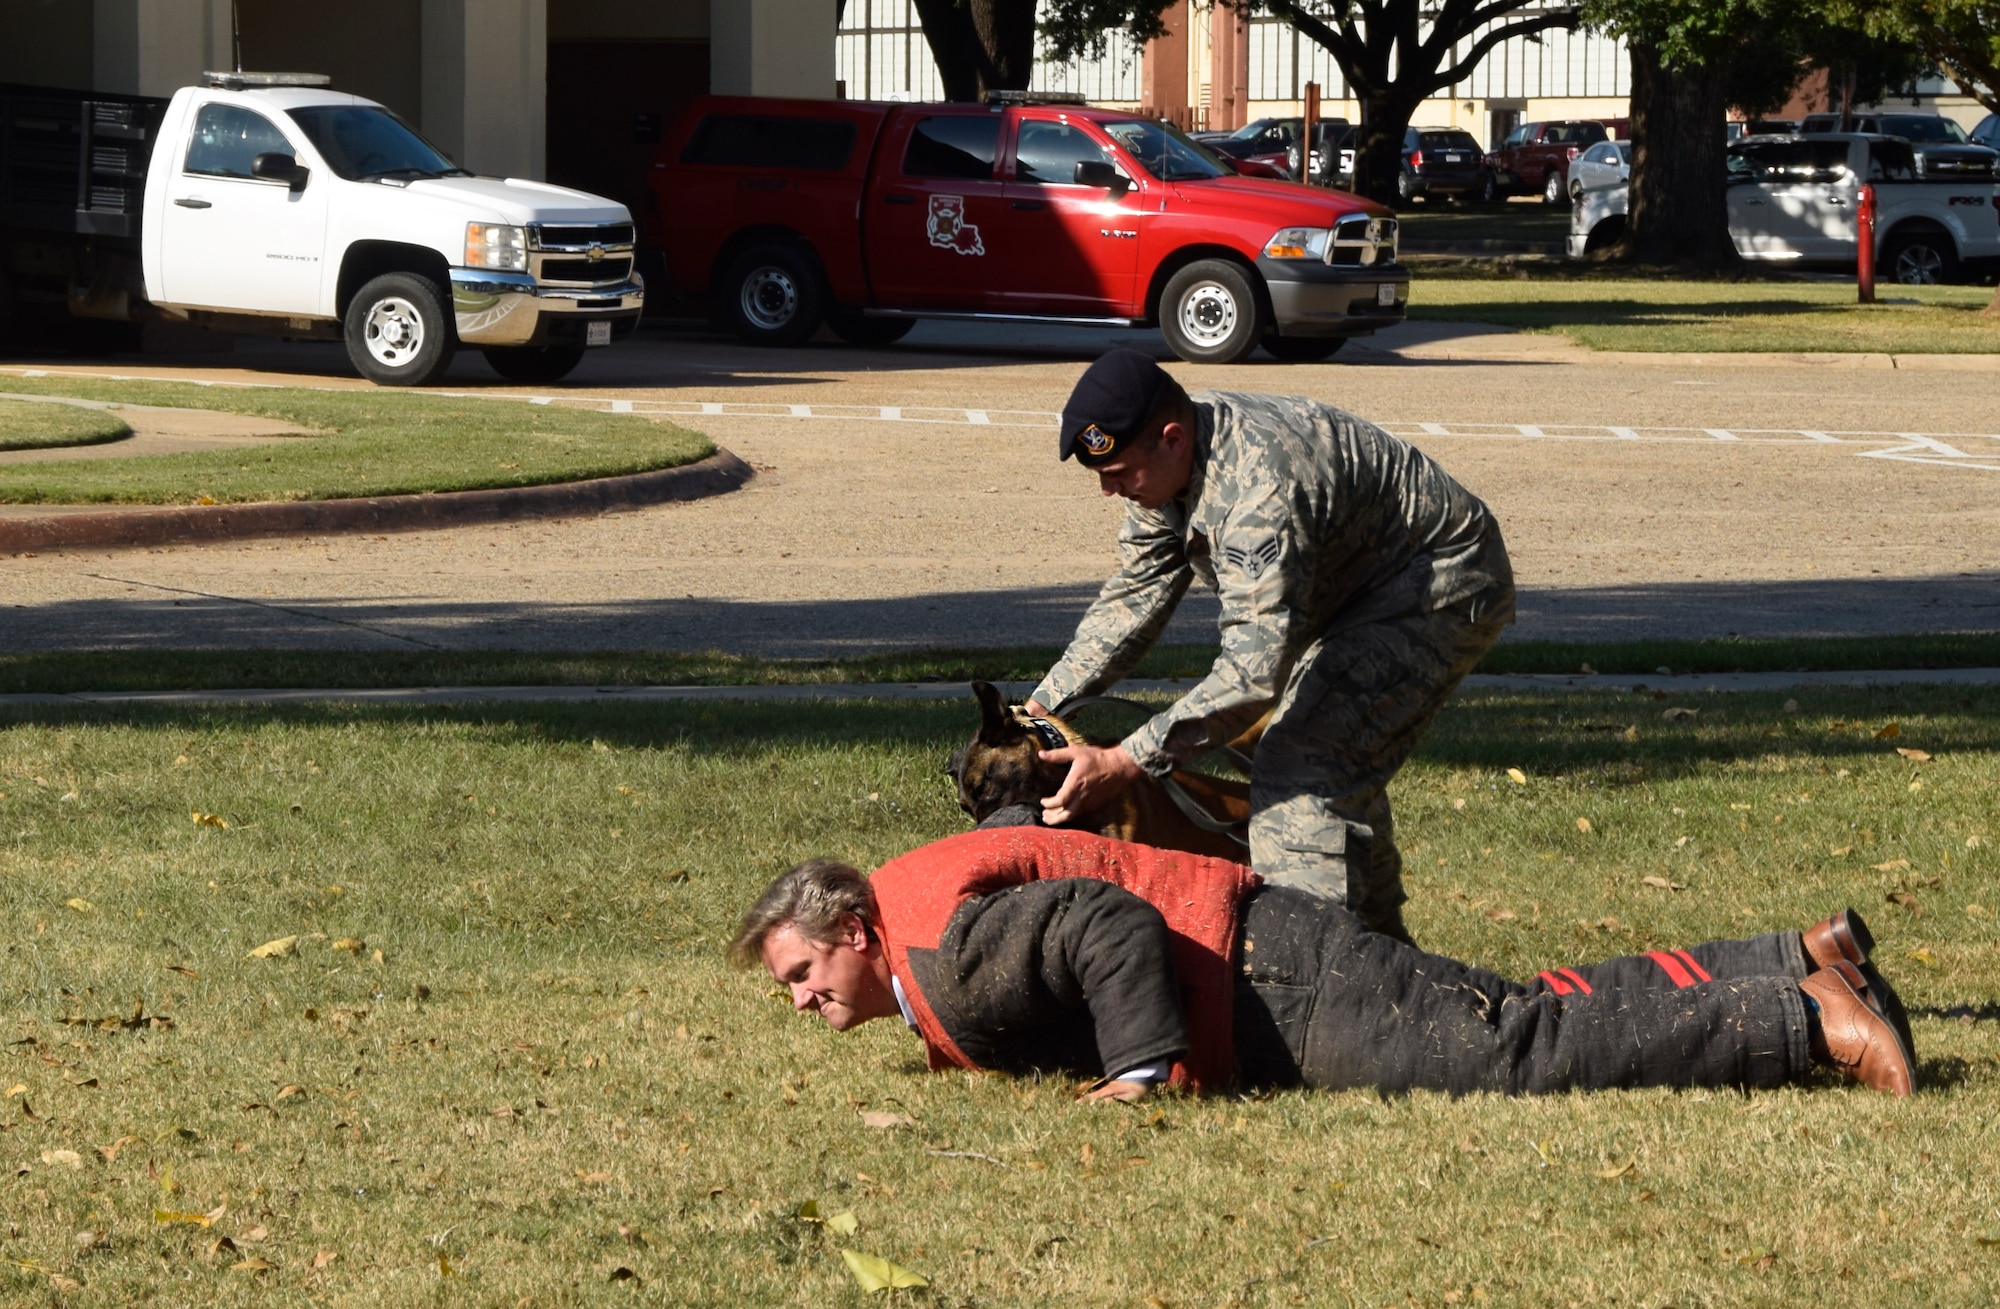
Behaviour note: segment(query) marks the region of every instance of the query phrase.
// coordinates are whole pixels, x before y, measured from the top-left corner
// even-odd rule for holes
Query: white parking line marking
[[[1634,429],[1627,427],[1614,427],[1606,429],[1612,433],[1614,438],[1620,440],[1639,440],[1643,439]]]
[[[1515,429],[1521,436],[1532,439],[1542,439],[1547,435],[1540,426],[1516,425]]]
[[[1839,443],[1838,439],[1824,432],[1811,430],[1803,430],[1800,434],[1811,441],[1823,443]]]
[[[628,414],[633,413],[633,402],[629,400],[612,400],[610,407],[610,412],[616,414]]]
[[[1718,441],[1735,442],[1743,439],[1732,431],[1725,429],[1704,428],[1703,431]]]
[[[990,425],[990,419],[987,411],[979,409],[966,410],[969,425]]]

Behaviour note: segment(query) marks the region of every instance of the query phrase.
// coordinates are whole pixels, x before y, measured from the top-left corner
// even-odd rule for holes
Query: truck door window
[[[828,171],[846,168],[856,140],[856,126],[851,122],[736,114],[711,114],[701,120],[680,157],[683,164],[803,169]]]
[[[1869,146],[1868,180],[1872,182],[1909,182],[1917,180],[1914,154],[1909,144],[1903,141],[1873,141]]]
[[[391,112],[375,106],[305,106],[286,112],[334,172],[344,180],[354,181],[386,176],[441,176],[465,171],[454,167],[452,161]]]
[[[202,106],[198,113],[183,170],[189,173],[248,179],[252,177],[251,166],[257,154],[269,152],[295,154],[295,148],[272,122],[257,113],[231,105],[213,103]]]
[[[913,128],[903,162],[904,176],[970,179],[986,179],[992,177],[1001,119],[995,115],[976,116],[942,116],[923,119]]]
[[[1074,184],[1076,164],[1083,162],[1113,162],[1102,147],[1078,128],[1068,123],[1034,120],[1021,123],[1016,151],[1016,179],[1022,182],[1063,185]]]

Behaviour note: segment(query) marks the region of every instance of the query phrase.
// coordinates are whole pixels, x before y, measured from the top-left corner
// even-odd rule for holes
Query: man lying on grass
[[[1082,1098],[1136,1100],[1161,1081],[1209,1091],[1232,1085],[1524,1093],[1639,1086],[1770,1087],[1803,1080],[1817,1064],[1899,1097],[1913,1091],[1915,1070],[1903,1007],[1867,961],[1872,941],[1858,914],[1844,910],[1811,928],[1550,970],[1523,985],[1368,930],[1343,906],[1289,888],[1269,887],[1242,865],[1059,829],[1010,828],[972,831],[922,847],[865,876],[835,861],[810,860],[775,880],[746,915],[729,954],[743,966],[761,961],[795,1000],[839,1031],[897,1014],[924,1039],[931,1067],[1063,1072],[1095,1081]]]

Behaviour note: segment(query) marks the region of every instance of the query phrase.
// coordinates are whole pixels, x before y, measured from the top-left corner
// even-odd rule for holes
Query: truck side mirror
[[[1080,161],[1075,165],[1073,180],[1077,185],[1114,190],[1120,193],[1130,189],[1131,183],[1111,163],[1100,161]]]
[[[259,179],[284,181],[294,193],[303,189],[310,175],[310,170],[299,165],[293,155],[275,151],[260,153],[253,158],[251,169],[252,176]]]

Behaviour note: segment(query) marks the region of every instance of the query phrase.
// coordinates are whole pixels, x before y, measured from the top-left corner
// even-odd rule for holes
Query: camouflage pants
[[[1299,660],[1254,756],[1249,827],[1251,864],[1270,884],[1298,889],[1343,904],[1373,929],[1402,937],[1400,906],[1406,899],[1386,788],[1455,688],[1492,646],[1513,614],[1512,589],[1497,596],[1482,596],[1451,607],[1340,629],[1308,647]]]

